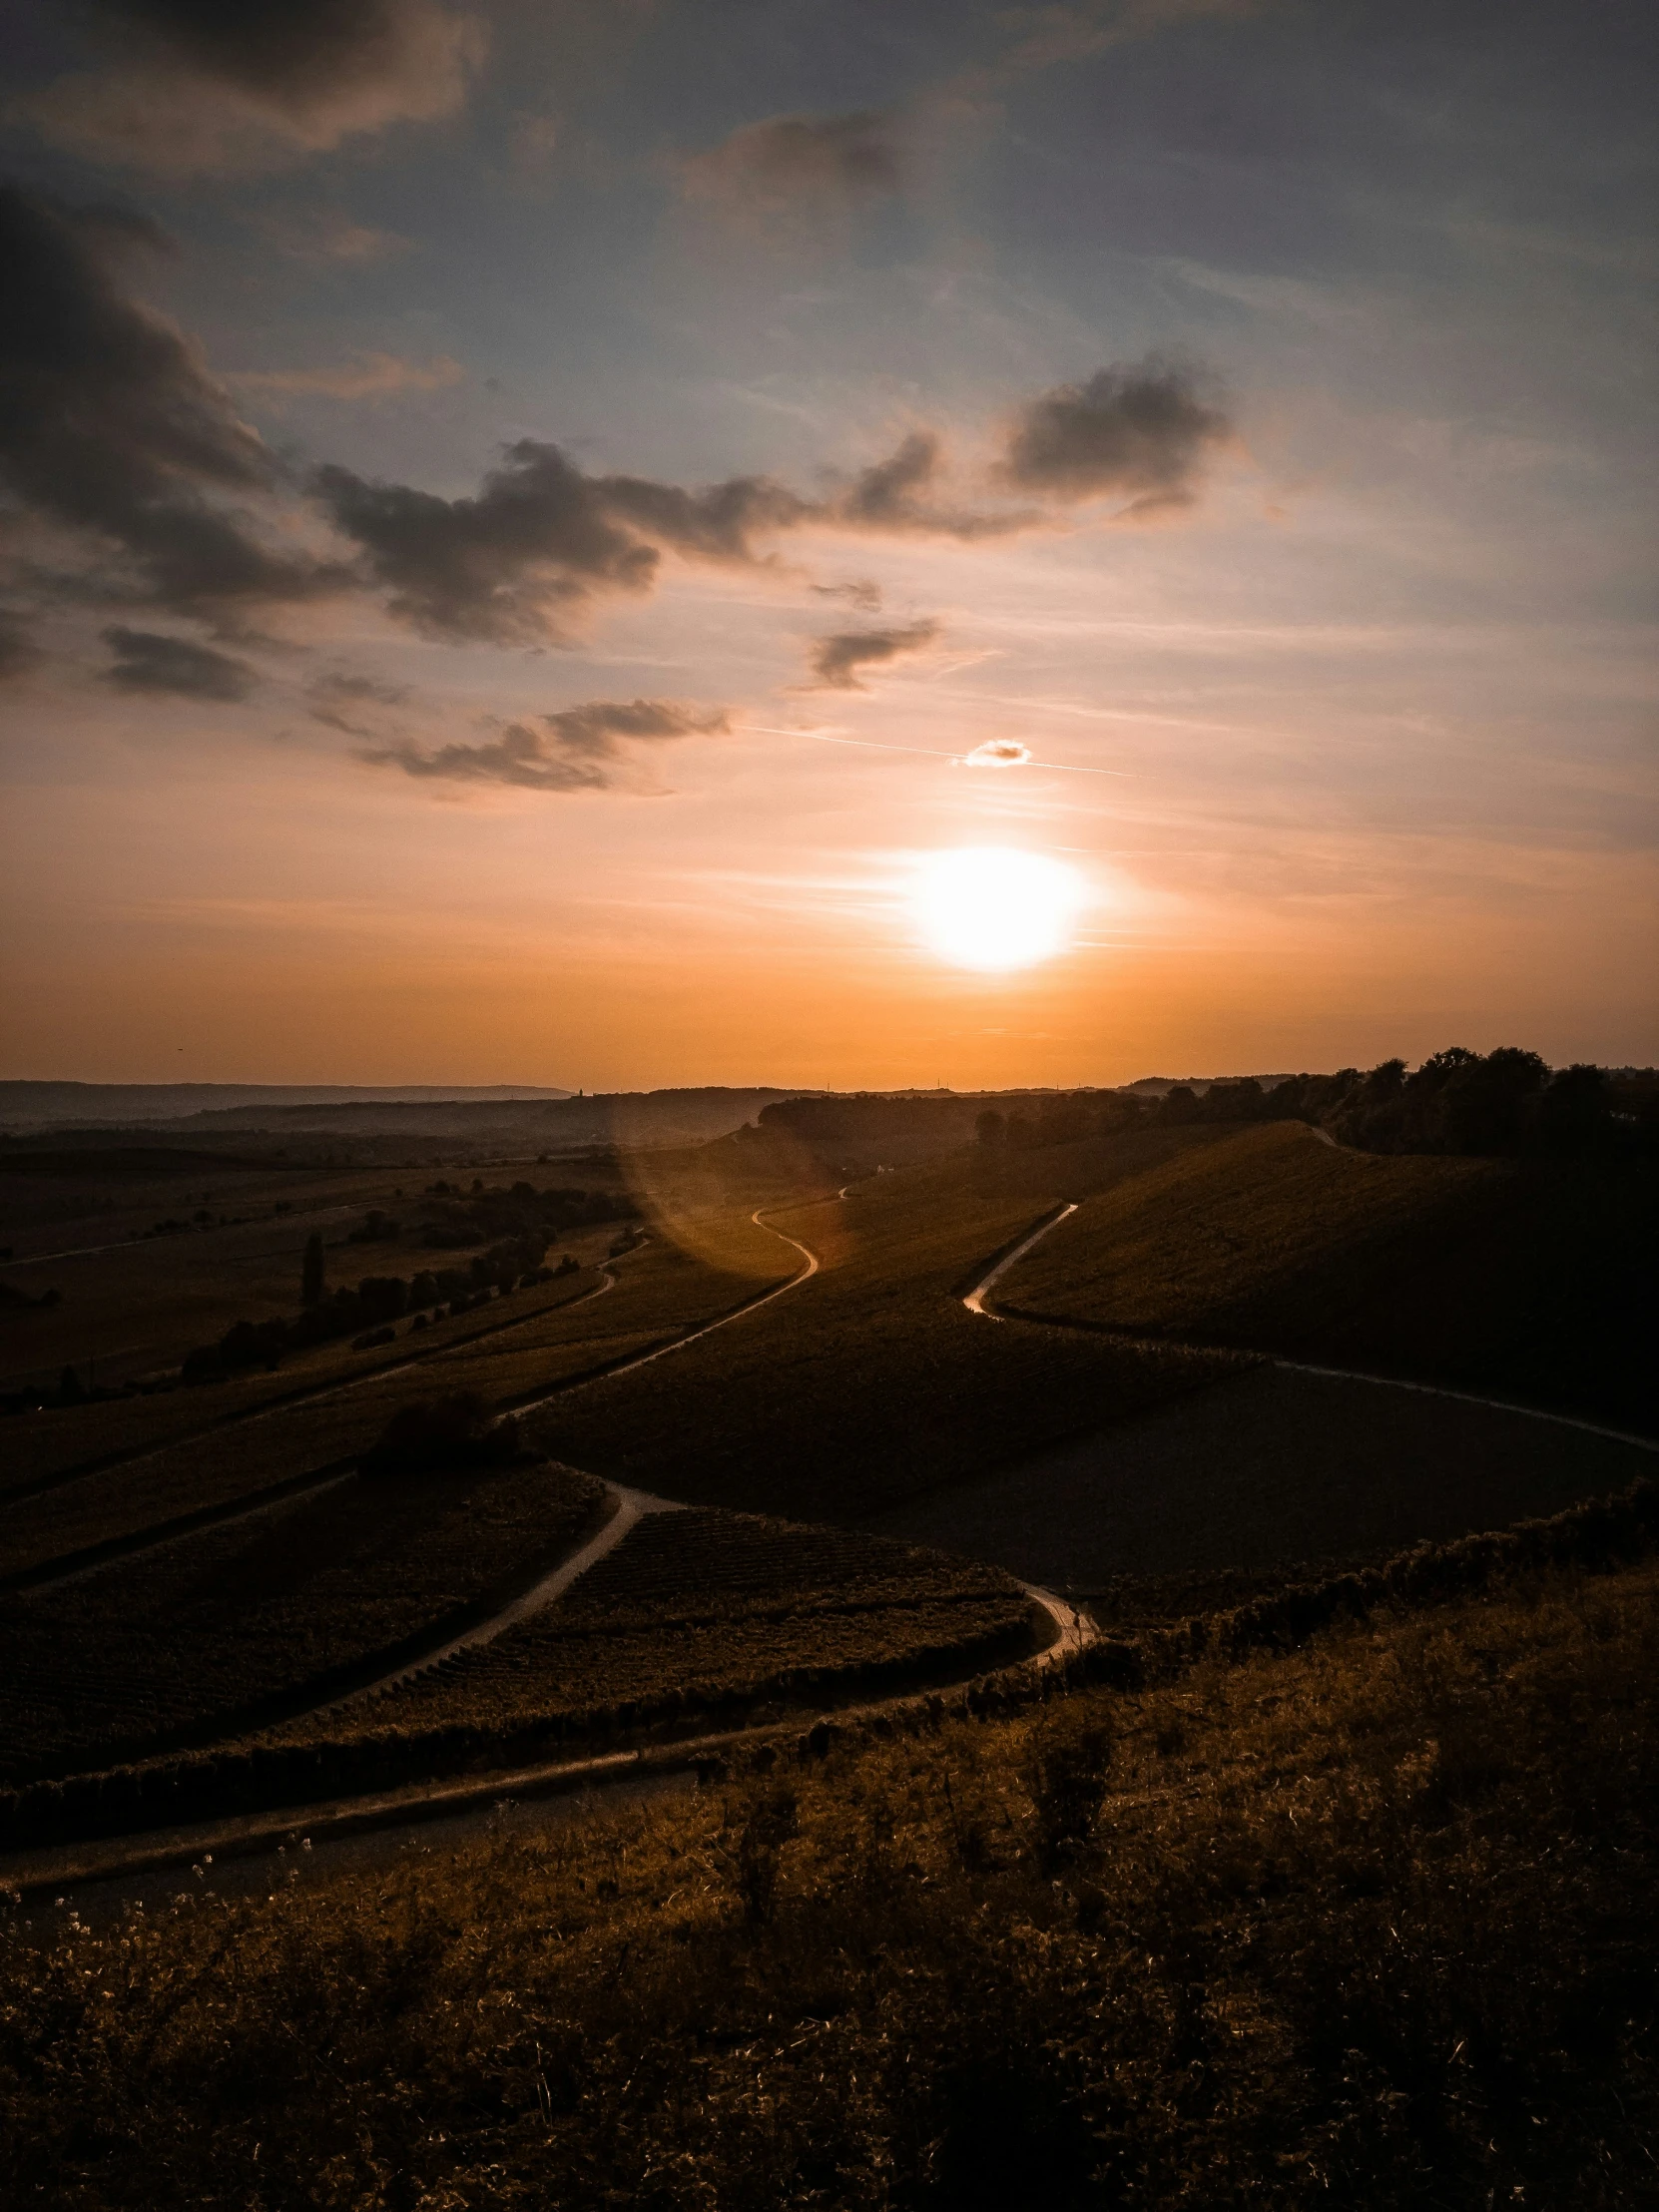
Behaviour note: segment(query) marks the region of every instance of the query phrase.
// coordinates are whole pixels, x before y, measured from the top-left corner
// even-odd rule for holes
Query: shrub
[[[473,1393],[459,1393],[449,1396],[412,1402],[393,1412],[379,1438],[361,1458],[358,1471],[366,1477],[381,1478],[473,1469],[506,1464],[518,1454],[521,1445],[516,1420],[492,1420],[484,1401]]]

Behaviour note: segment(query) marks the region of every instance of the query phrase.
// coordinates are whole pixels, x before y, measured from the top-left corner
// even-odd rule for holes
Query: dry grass
[[[1330,1632],[1292,1656],[1206,1666],[1143,1694],[1077,1693],[1031,1716],[875,1744],[650,1812],[603,1814],[357,1875],[293,1877],[268,1900],[223,1904],[189,1881],[177,1906],[103,1930],[35,1923],[7,1961],[0,2055],[18,2197],[100,2212],[117,2207],[662,2207],[662,2212],[1123,2206],[1530,2206],[1604,2212],[1650,2200],[1655,2169],[1655,1806],[1659,1799],[1659,1576],[1650,1564],[1618,1575],[1537,1577],[1419,1616]]]

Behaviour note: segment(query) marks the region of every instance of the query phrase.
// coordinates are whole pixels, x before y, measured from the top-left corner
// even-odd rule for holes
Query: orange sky
[[[0,127],[0,374],[19,399],[0,420],[0,1074],[39,1078],[378,1083],[1003,1085],[1329,1067],[1513,1042],[1559,1063],[1659,1061],[1659,914],[1654,861],[1650,114],[1635,16],[1584,37],[1571,10],[1165,0],[1148,7],[866,9],[803,0],[778,38],[761,10],[663,6],[532,10],[495,0],[389,0],[371,16],[255,4],[201,36],[189,12],[23,0]],[[923,943],[912,892],[930,854],[985,844],[1054,856],[1088,894],[1065,951],[1005,976],[960,970]],[[993,740],[1033,757],[1002,771],[953,765]]]

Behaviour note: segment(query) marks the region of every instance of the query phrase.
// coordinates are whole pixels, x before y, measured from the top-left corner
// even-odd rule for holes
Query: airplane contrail
[[[769,734],[865,749],[892,751],[916,756],[945,759],[955,765],[969,765],[975,748],[966,753],[899,745],[884,741],[859,740],[827,732],[745,724],[742,729],[755,734]],[[1069,764],[1048,763],[1023,753],[1021,758],[987,759],[979,764],[986,767],[1033,767],[1063,773],[1089,774],[1134,780],[1134,773]]]

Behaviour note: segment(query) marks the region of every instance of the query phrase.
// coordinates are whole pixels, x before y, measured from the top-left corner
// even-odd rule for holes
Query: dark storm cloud
[[[889,119],[875,110],[836,115],[783,114],[738,129],[717,147],[685,159],[681,166],[682,187],[689,198],[710,203],[739,221],[820,209],[836,212],[872,203],[897,189],[902,174]]]
[[[305,559],[268,547],[235,501],[265,497],[276,487],[274,459],[257,434],[240,419],[181,331],[129,298],[116,281],[115,268],[136,243],[163,245],[161,234],[126,217],[76,213],[0,183],[0,293],[7,307],[0,329],[0,477],[26,513],[74,533],[100,566],[106,595],[192,612],[223,613],[239,601],[296,599],[342,579]],[[83,574],[71,588],[93,588]]]
[[[677,702],[637,700],[630,702],[593,701],[529,722],[510,723],[496,739],[477,745],[452,744],[427,751],[409,744],[366,751],[358,757],[370,765],[399,768],[412,777],[464,782],[483,782],[545,792],[607,789],[617,782],[617,770],[626,763],[625,743],[664,741],[723,732],[730,726],[726,709],[696,709]]]
[[[134,693],[169,694],[188,698],[233,703],[246,698],[258,681],[255,671],[242,661],[188,640],[116,626],[103,631],[104,640],[118,656],[114,665],[105,673],[105,680],[118,689]]]
[[[1081,500],[1106,494],[1129,495],[1131,515],[1190,503],[1208,450],[1231,433],[1227,415],[1203,396],[1197,376],[1179,365],[1153,359],[1136,366],[1102,368],[1085,383],[1058,386],[1026,404],[1017,414],[998,475],[1008,485],[1063,500]]]
[[[939,636],[941,625],[929,618],[901,628],[877,629],[836,633],[816,641],[809,656],[810,666],[823,688],[857,690],[867,688],[858,681],[858,671],[863,667],[891,662],[900,656],[922,651]]]
[[[478,19],[427,0],[96,0],[91,19],[113,51],[112,68],[64,77],[28,104],[28,113],[47,134],[83,153],[180,175],[212,170],[245,171],[333,146],[350,134],[447,113],[459,103],[486,43]]]

